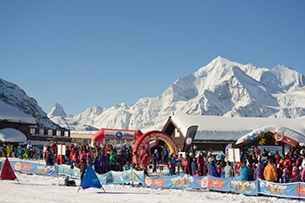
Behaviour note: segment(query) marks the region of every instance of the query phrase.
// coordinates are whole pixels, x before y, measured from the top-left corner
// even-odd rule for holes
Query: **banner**
[[[232,179],[231,182],[231,192],[236,193],[247,195],[256,196],[258,193],[258,181],[241,181],[236,179]]]
[[[55,176],[57,175],[56,171],[56,167],[55,165],[51,165],[39,164],[30,162],[16,161],[10,161],[10,163],[14,171],[26,173],[32,173],[40,175]]]
[[[208,186],[207,184],[208,189],[213,190],[227,192],[231,191],[231,178],[221,178],[210,176],[208,176]]]
[[[290,183],[285,183],[279,184],[281,183],[275,183],[262,180],[259,180],[259,193],[262,194],[273,196],[281,197],[298,198],[305,198],[305,184],[300,182]]]
[[[189,176],[185,175],[176,175],[172,176],[165,176],[153,177],[145,176],[145,185],[150,187],[153,188],[188,188],[193,180],[193,178]]]
[[[125,171],[110,171],[104,174],[96,174],[102,185],[103,184],[109,184],[140,183],[148,187],[155,188],[163,188],[174,189],[187,188],[208,189],[223,192],[229,192],[254,196],[260,194],[277,197],[300,199],[305,199],[305,183],[301,182],[289,183],[275,183],[262,180],[252,181],[242,181],[232,178],[221,178],[209,176],[192,176],[185,174],[170,176],[155,176],[153,177],[145,176],[143,171],[137,171],[133,169]],[[58,174],[79,178],[80,174],[79,169],[75,167],[73,168],[69,165],[58,165],[50,166],[43,164],[38,164],[30,162],[18,161],[10,161],[9,164],[14,171],[35,174],[51,176],[55,176]],[[5,176],[4,179],[8,178],[15,178],[7,173],[7,164],[0,162],[3,167],[2,172]]]
[[[56,165],[56,172],[57,174],[64,175],[75,178],[80,178],[80,171],[79,169],[75,167],[71,168],[71,165],[67,165],[61,164],[63,165]]]

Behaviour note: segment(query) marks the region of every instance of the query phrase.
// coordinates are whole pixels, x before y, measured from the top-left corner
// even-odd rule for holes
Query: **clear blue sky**
[[[53,0],[49,1],[35,0],[1,0],[0,5],[0,78],[16,84],[26,91],[28,96],[35,98],[47,114],[55,101],[61,104],[67,113],[77,114],[92,106],[108,107],[123,102],[129,105],[144,97],[154,97],[162,94],[175,80],[191,74],[218,56],[244,64],[250,63],[256,66],[270,69],[279,64],[288,66],[305,75],[305,1],[299,0],[240,1],[216,0],[156,0],[152,1],[138,0],[118,0],[114,1],[104,0]]]

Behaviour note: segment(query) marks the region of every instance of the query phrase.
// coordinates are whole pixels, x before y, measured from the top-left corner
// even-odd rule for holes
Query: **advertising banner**
[[[282,183],[284,184],[270,182],[262,180],[259,180],[259,193],[262,194],[273,196],[281,197],[300,198],[305,198],[305,184],[303,183],[298,182],[294,183]]]
[[[241,181],[236,179],[232,179],[231,182],[231,192],[242,194],[248,195],[255,196],[258,194],[258,181]]]
[[[26,173],[30,173],[42,175],[52,176],[56,176],[57,174],[55,165],[51,166],[46,165],[44,164],[40,164],[28,162],[18,161],[10,161],[10,163],[14,171]]]
[[[208,185],[208,177],[206,176],[200,176],[202,177],[196,176],[191,176],[183,174],[179,174],[181,175],[168,176],[164,176],[152,177],[145,176],[145,185],[152,188],[161,188],[174,189],[174,188],[178,189],[185,188],[189,188],[206,189]]]
[[[213,190],[227,192],[231,191],[231,179],[229,178],[221,178],[210,176],[208,176],[208,186],[207,184],[208,189]]]
[[[80,170],[74,166],[72,170],[70,165],[56,165],[56,168],[57,174],[64,175],[75,178],[80,178]]]
[[[138,171],[131,169],[130,170],[117,172],[115,171],[110,171],[104,174],[96,174],[102,184],[109,184],[140,183],[148,187],[155,188],[166,188],[170,189],[179,188],[193,188],[214,190],[224,192],[230,192],[253,196],[260,194],[278,197],[300,199],[305,199],[305,183],[301,182],[289,183],[275,183],[262,180],[252,181],[242,181],[232,178],[221,178],[209,176],[192,176],[185,174],[170,176],[153,176],[155,177],[145,176],[143,171]],[[80,175],[79,169],[75,167],[74,168],[69,165],[58,165],[48,166],[44,164],[39,164],[31,162],[19,161],[10,161],[10,165],[15,172],[19,172],[51,176],[56,176],[57,174],[71,176],[79,179]],[[0,164],[4,165],[1,161]]]
[[[172,176],[167,176],[151,177],[145,176],[145,185],[150,187],[153,188],[189,188],[191,183],[193,180],[193,178],[186,175],[176,175]]]
[[[104,138],[107,139],[119,139],[134,140],[135,138],[135,132],[131,131],[127,131],[121,130],[122,131],[112,130],[104,130]]]
[[[142,171],[138,171],[130,169],[131,170],[117,172],[115,171],[110,171],[104,174],[97,174],[98,177],[101,183],[106,184],[115,183],[115,184],[134,183],[144,183],[144,172]]]

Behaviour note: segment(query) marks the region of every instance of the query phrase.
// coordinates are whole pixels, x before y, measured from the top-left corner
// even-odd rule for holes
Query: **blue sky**
[[[175,80],[191,74],[218,56],[244,64],[250,63],[256,66],[270,69],[279,64],[288,66],[305,75],[305,1],[298,0],[292,1],[273,0],[267,1],[190,0],[157,0],[153,1],[137,0],[118,0],[114,1],[94,0],[54,0],[50,1],[32,0],[2,0],[0,4],[0,78],[19,85],[30,97],[34,97],[47,114],[56,101],[63,106],[66,113],[77,114],[92,106],[110,107],[118,103],[132,104],[142,97],[154,97],[162,94]]]

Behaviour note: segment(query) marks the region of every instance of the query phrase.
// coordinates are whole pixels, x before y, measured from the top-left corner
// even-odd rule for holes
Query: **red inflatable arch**
[[[104,139],[114,139],[131,140],[136,140],[144,134],[139,130],[128,130],[116,129],[106,128],[102,128],[92,136],[91,140],[92,146],[100,146],[100,142]]]
[[[177,146],[172,138],[167,134],[161,131],[151,131],[144,133],[136,142],[133,149],[133,162],[139,164],[140,162],[140,158],[139,156],[143,147],[144,146],[152,139],[158,139],[164,141],[167,145],[171,153],[174,153],[177,157],[178,153],[178,149]]]

